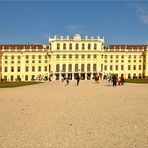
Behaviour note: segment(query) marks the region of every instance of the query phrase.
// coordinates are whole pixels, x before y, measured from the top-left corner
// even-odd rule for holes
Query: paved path
[[[56,81],[51,83],[47,82],[31,86],[27,86],[16,88],[12,88],[0,89],[0,148],[148,148],[148,85],[138,84],[125,84],[125,86],[111,87],[106,81],[102,81],[98,84],[94,83],[94,81],[80,81],[80,85],[76,87],[76,81],[70,81],[70,86],[65,86],[65,82]]]

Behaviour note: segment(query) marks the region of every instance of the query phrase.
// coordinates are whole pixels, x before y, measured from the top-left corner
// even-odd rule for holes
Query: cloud
[[[140,21],[145,24],[148,25],[148,7],[145,6],[139,3],[137,3],[133,5],[130,6],[133,6],[136,10],[137,15]]]
[[[77,23],[79,24],[75,24],[67,26],[66,25],[66,30],[69,30],[67,31],[73,34],[77,34],[76,33],[80,34],[84,34],[87,32],[83,30],[85,29],[84,28],[82,24],[83,23]],[[83,29],[82,30],[82,28],[83,28]]]

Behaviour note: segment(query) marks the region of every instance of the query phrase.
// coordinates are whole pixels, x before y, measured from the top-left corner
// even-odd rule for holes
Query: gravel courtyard
[[[98,85],[93,81],[80,81],[80,85],[76,87],[76,81],[70,81],[70,86],[65,86],[66,82],[56,81],[52,82],[47,82],[35,85],[15,88],[0,88],[0,148],[148,148],[148,84],[125,84],[125,86],[120,86],[114,87],[110,86],[108,82],[104,81],[100,81]]]

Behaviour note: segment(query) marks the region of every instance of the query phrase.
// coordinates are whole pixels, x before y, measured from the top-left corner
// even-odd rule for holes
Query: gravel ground
[[[148,148],[148,84],[126,84],[123,86],[112,87],[108,82],[101,80],[98,84],[93,81],[80,81],[80,85],[76,87],[76,81],[70,81],[70,85],[66,87],[66,82],[55,81],[53,82],[47,82],[35,85],[15,88],[0,88],[0,148]]]

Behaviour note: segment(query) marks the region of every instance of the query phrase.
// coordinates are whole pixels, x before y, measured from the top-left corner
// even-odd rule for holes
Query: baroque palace
[[[11,81],[21,80],[24,81],[39,80],[43,78],[48,80],[49,76],[52,80],[61,80],[62,76],[69,79],[74,80],[76,77],[76,75],[80,75],[82,79],[88,80],[93,78],[97,73],[101,77],[107,76],[114,73],[118,75],[119,78],[122,73],[125,78],[131,78],[135,77],[139,78],[148,77],[148,45],[112,45],[104,46],[104,38],[97,37],[97,38],[85,36],[83,39],[79,34],[75,34],[71,39],[68,35],[66,38],[54,36],[53,38],[49,38],[49,45],[35,44],[0,44],[0,80]]]

